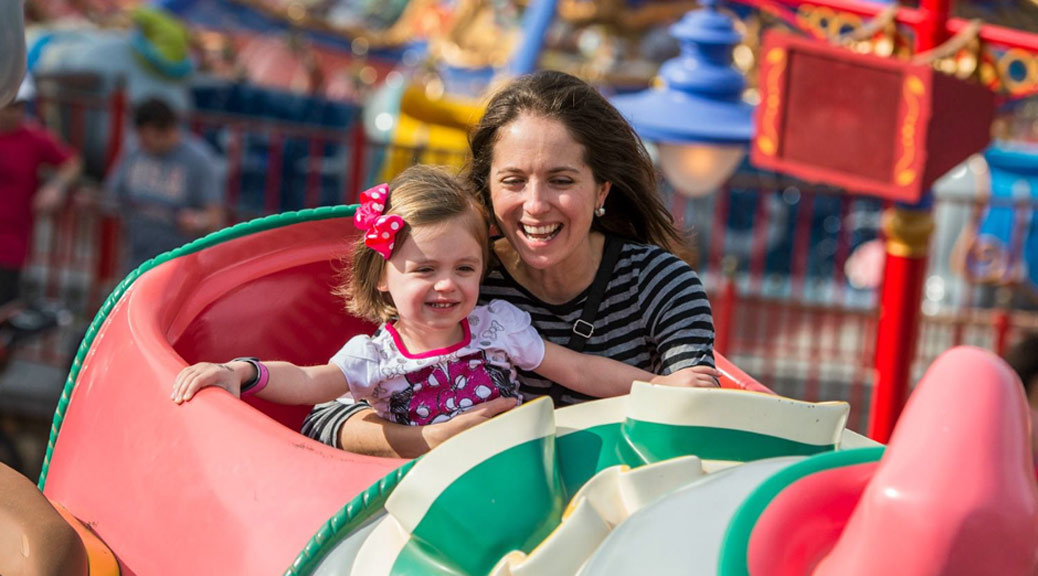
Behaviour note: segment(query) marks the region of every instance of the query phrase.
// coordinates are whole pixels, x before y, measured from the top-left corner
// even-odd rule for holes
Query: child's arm
[[[717,387],[716,372],[713,368],[703,365],[687,368],[666,376],[659,376],[627,364],[604,357],[578,353],[559,345],[545,341],[545,355],[541,363],[534,371],[543,376],[577,392],[597,397],[610,397],[629,393],[634,380],[674,386],[703,387]]]
[[[339,367],[331,364],[307,367],[302,367],[286,362],[265,362],[269,375],[268,384],[255,395],[259,398],[281,404],[316,404],[336,399],[349,391],[346,379]],[[239,398],[241,385],[257,375],[255,369],[249,362],[233,361],[224,364],[200,363],[184,368],[176,377],[171,397],[177,404],[188,401],[202,388],[213,386],[222,388]]]

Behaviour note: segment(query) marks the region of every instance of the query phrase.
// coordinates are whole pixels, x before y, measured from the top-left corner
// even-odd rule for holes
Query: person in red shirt
[[[0,109],[0,307],[18,297],[21,273],[28,257],[30,239],[35,215],[56,210],[64,203],[68,189],[80,173],[82,164],[77,154],[41,126],[29,120],[26,113],[26,104],[34,97],[35,91],[31,79],[27,76],[12,103]],[[56,168],[49,179],[41,180],[41,170],[44,166]]]

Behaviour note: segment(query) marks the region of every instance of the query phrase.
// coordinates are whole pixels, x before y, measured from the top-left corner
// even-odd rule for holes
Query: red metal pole
[[[235,224],[240,220],[239,209],[239,202],[240,198],[244,135],[240,126],[235,123],[230,126],[230,138],[227,150],[228,174],[226,187],[225,200],[230,216],[230,224]]]
[[[354,121],[352,136],[349,172],[347,176],[348,188],[348,195],[343,203],[355,203],[359,201],[359,195],[362,190],[365,168],[364,166],[367,141],[363,122],[359,118]]]
[[[734,314],[737,296],[736,275],[737,261],[733,258],[729,259],[725,258],[723,273],[719,275],[722,279],[723,284],[722,295],[718,309],[715,314],[715,350],[725,357],[730,354],[731,335],[734,327]]]
[[[917,206],[898,206],[887,209],[884,225],[887,245],[884,282],[882,287],[876,345],[876,380],[874,384],[868,435],[873,439],[884,443],[888,441],[908,395],[908,383],[918,332],[921,299],[930,238],[933,228],[933,219],[928,200]],[[921,20],[915,27],[916,37],[916,54],[938,47],[948,36],[947,24],[951,0],[921,0],[920,6]]]
[[[933,220],[929,211],[895,208],[886,214],[887,251],[876,342],[876,380],[874,384],[868,435],[875,440],[884,443],[888,441],[907,398],[909,373],[915,350],[920,316],[920,308],[929,236],[933,228]]]
[[[995,338],[994,353],[1001,357],[1004,356],[1007,349],[1009,331],[1011,327],[1010,316],[1009,312],[1005,309],[1000,309],[996,314],[994,323],[995,333]]]
[[[127,96],[124,82],[120,80],[110,98],[109,115],[109,138],[105,156],[105,172],[107,173],[114,165],[120,153],[123,138],[124,120],[127,110]]]
[[[951,8],[951,0],[921,0],[919,8],[922,18],[915,30],[917,36],[916,41],[916,54],[935,48],[948,39],[949,33],[947,25]]]
[[[729,186],[725,184],[715,197],[714,215],[709,246],[709,257],[707,269],[714,277],[714,285],[720,285],[725,279],[722,264],[724,256],[725,240],[728,218],[728,213],[731,191]]]
[[[309,143],[306,173],[305,195],[304,208],[313,208],[319,206],[321,202],[321,173],[323,158],[324,142],[318,137],[311,137]]]
[[[99,306],[104,294],[109,288],[119,270],[120,246],[120,237],[119,222],[115,216],[103,213],[99,221],[99,235],[97,243],[96,278],[91,289],[90,302],[91,306]],[[124,82],[120,80],[110,98],[109,113],[108,141],[105,154],[105,170],[106,174],[113,168],[122,150],[124,131],[124,123],[127,112],[127,96]]]
[[[281,211],[281,184],[284,141],[281,133],[275,130],[270,133],[267,161],[267,176],[265,186],[265,193],[264,208],[266,214],[274,214]]]

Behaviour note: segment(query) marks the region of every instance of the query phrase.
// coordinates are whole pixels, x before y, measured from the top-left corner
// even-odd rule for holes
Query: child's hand
[[[239,398],[242,381],[242,377],[233,365],[242,364],[252,369],[248,363],[240,362],[233,362],[225,364],[219,364],[203,362],[184,368],[175,379],[171,399],[178,404],[188,401],[202,388],[213,386],[222,388]]]
[[[658,376],[654,377],[650,382],[654,384],[681,387],[720,387],[717,369],[706,365],[699,365],[692,367],[683,369],[668,375]]]

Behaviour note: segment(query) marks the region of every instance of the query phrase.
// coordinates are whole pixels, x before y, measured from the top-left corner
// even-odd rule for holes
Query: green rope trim
[[[38,483],[39,490],[43,491],[45,486],[53,451],[84,360],[101,327],[116,304],[127,290],[140,275],[157,266],[181,256],[197,252],[228,241],[260,232],[305,222],[353,216],[356,205],[344,206],[330,206],[272,215],[241,223],[215,232],[145,262],[126,276],[106,299],[92,321],[74,359],[52,421],[49,440]]]
[[[284,572],[284,576],[307,576],[312,575],[322,560],[332,548],[383,508],[389,496],[418,460],[418,458],[401,466],[355,497],[323,525],[309,541],[288,569]]]

